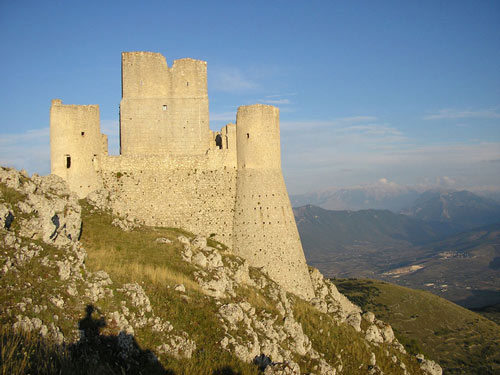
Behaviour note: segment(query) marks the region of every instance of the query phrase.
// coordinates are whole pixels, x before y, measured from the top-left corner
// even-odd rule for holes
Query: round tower
[[[235,253],[247,259],[252,266],[265,267],[272,278],[288,291],[308,299],[315,296],[313,290],[292,209],[281,170],[279,116],[279,109],[273,106],[257,104],[256,105],[238,107],[236,132],[238,172],[233,233],[233,246]]]

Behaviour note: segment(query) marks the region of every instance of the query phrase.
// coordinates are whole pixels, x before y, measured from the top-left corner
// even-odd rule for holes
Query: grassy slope
[[[180,234],[188,234],[177,229],[173,229],[142,227],[129,232],[124,232],[110,224],[112,219],[109,215],[93,211],[88,205],[83,203],[83,216],[84,226],[81,240],[88,253],[87,267],[91,270],[104,270],[109,273],[112,279],[122,282],[139,282],[147,293],[157,314],[170,321],[174,326],[187,332],[198,344],[198,349],[191,361],[177,361],[171,358],[162,358],[167,368],[178,374],[206,373],[210,374],[225,370],[243,374],[256,374],[255,366],[243,363],[220,348],[219,342],[224,336],[217,314],[217,307],[213,299],[202,295],[198,285],[190,276],[196,268],[181,260],[181,244],[175,241]],[[343,366],[343,374],[358,374],[360,366],[367,366],[373,350],[379,360],[378,364],[386,374],[399,373],[400,369],[381,352],[387,349],[384,344],[376,348],[367,346],[362,336],[349,326],[336,324],[331,317],[316,310],[298,298],[295,303],[295,314],[316,349],[328,354],[331,359],[342,352],[342,360],[336,361]],[[245,299],[257,308],[257,312],[272,312],[276,315],[275,302],[254,289],[241,288],[235,300]],[[390,352],[403,360],[411,373],[420,373],[417,363],[389,347]],[[317,361],[306,358],[294,358],[306,373],[315,371]],[[151,349],[155,346],[154,337],[143,336],[141,332],[136,332],[136,338],[144,349]],[[178,283],[183,283],[186,287],[186,293],[191,300],[187,301],[171,288]],[[173,240],[173,245],[157,245],[154,240],[159,237],[165,237]]]
[[[227,369],[243,374],[257,374],[256,367],[242,362],[228,353],[219,349],[218,342],[222,339],[224,334],[216,313],[218,309],[213,299],[205,296],[190,276],[196,270],[193,266],[181,260],[181,244],[174,240],[180,235],[188,234],[178,229],[143,227],[127,232],[111,225],[112,217],[104,213],[95,211],[87,204],[83,202],[82,219],[84,223],[81,240],[88,254],[87,267],[91,271],[105,270],[115,282],[123,283],[136,282],[141,285],[149,297],[156,314],[169,321],[178,329],[186,331],[195,342],[205,344],[202,348],[198,348],[193,360],[177,360],[173,358],[160,358],[166,368],[176,374],[184,374],[203,373],[210,374]],[[154,337],[145,332],[135,331],[135,337],[142,347],[153,350],[157,343]],[[180,293],[174,291],[173,286],[184,283],[189,301],[182,298]],[[172,245],[159,245],[154,242],[160,236],[174,241]]]
[[[447,374],[498,374],[500,370],[500,326],[489,320],[477,314],[430,293],[418,290],[414,290],[375,280],[333,279],[339,290],[364,309],[373,311],[379,318],[391,324],[399,340],[415,351],[419,351],[439,362]]]

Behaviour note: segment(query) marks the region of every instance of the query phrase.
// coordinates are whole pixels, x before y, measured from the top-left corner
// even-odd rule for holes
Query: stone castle
[[[193,232],[211,236],[230,247],[253,266],[266,268],[270,276],[286,289],[306,298],[314,296],[303,251],[281,169],[279,115],[279,110],[272,106],[259,104],[238,107],[236,124],[227,124],[218,132],[210,131],[207,86],[207,62],[187,58],[174,61],[172,67],[168,67],[164,56],[158,53],[144,52],[127,52],[122,54],[122,99],[120,105],[120,156],[108,156],[107,136],[100,132],[99,105],[64,105],[60,99],[53,99],[50,112],[51,173],[61,176],[81,198],[98,189],[105,188],[113,198],[110,203],[114,211],[121,216],[136,219],[148,225],[167,227],[181,227]]]

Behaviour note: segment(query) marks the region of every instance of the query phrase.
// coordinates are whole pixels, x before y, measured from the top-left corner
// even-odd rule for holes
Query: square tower
[[[165,57],[159,53],[145,52],[124,52],[122,56],[122,98],[120,106],[120,154],[125,155],[203,155],[209,147],[210,138],[207,84],[207,62],[187,58],[174,61],[172,68],[168,67]]]

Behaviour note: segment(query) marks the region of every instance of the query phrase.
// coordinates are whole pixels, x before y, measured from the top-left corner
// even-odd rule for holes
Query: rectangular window
[[[167,109],[167,105],[163,105],[163,111],[166,111]]]
[[[68,170],[71,166],[71,159],[70,155],[66,155],[65,157],[66,163],[66,167]]]

